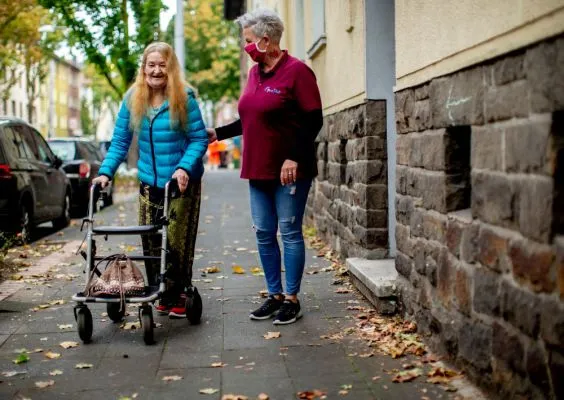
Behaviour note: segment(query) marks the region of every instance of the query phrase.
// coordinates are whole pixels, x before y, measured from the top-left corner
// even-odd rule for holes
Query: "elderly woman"
[[[215,129],[207,129],[210,142],[243,134],[243,153],[241,177],[249,180],[251,213],[256,234],[257,243],[269,293],[269,297],[263,305],[249,315],[252,320],[263,320],[275,316],[274,324],[291,324],[303,315],[298,298],[305,262],[305,249],[302,231],[302,220],[310,187],[317,172],[315,156],[314,141],[323,123],[319,91],[313,71],[303,62],[280,49],[280,42],[284,27],[278,15],[271,10],[259,9],[238,18],[246,44],[245,50],[255,63],[249,72],[247,84],[239,101],[240,121]],[[286,290],[283,290],[281,276],[281,255],[277,239],[278,226],[280,230],[284,251]]]
[[[135,83],[126,94],[119,111],[110,148],[100,169],[100,175],[93,181],[106,186],[126,157],[134,133],[138,134],[139,146],[138,176],[140,180],[139,221],[140,225],[153,224],[162,214],[165,183],[173,178],[177,179],[181,197],[171,201],[170,210],[169,238],[171,262],[166,274],[170,289],[157,307],[159,313],[178,318],[186,316],[186,296],[193,292],[191,280],[201,195],[201,180],[204,170],[202,159],[207,150],[208,138],[198,105],[193,92],[183,80],[178,60],[170,45],[159,41],[146,46]],[[144,236],[142,240],[144,255],[160,255],[160,235]],[[145,263],[150,286],[157,284],[159,268],[157,263],[150,261]]]

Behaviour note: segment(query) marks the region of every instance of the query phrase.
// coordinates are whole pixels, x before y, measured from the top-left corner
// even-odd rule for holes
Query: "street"
[[[60,258],[50,268],[49,279],[32,276],[21,283],[21,288],[0,303],[0,397],[10,399],[127,399],[199,398],[219,399],[228,394],[247,396],[252,400],[264,392],[270,399],[321,398],[323,391],[328,398],[375,399],[413,399],[464,398],[473,391],[462,379],[442,386],[426,383],[428,373],[439,365],[411,355],[395,359],[370,346],[354,329],[370,305],[346,282],[337,286],[335,271],[322,270],[332,265],[327,259],[316,256],[316,251],[308,250],[301,296],[304,317],[293,325],[275,326],[269,321],[250,321],[247,315],[263,301],[259,292],[265,288],[263,276],[250,268],[260,266],[250,220],[247,183],[238,178],[238,171],[219,171],[205,173],[197,252],[194,268],[194,283],[200,290],[204,303],[202,323],[193,327],[185,320],[173,320],[155,315],[155,345],[145,346],[140,331],[109,320],[104,305],[90,305],[94,319],[93,342],[85,345],[78,339],[70,296],[84,288],[81,258],[70,253],[48,256]],[[97,224],[136,224],[136,198],[133,193],[96,215]],[[118,237],[107,243],[98,242],[99,253],[127,251],[132,254],[141,252],[139,237]],[[45,238],[78,245],[83,237],[75,222],[63,235],[53,234]],[[410,383],[393,383],[392,379],[403,370],[419,371]],[[136,308],[129,305],[126,322],[137,321]],[[216,265],[221,272],[204,274],[201,269]],[[233,274],[233,265],[242,266],[244,274]],[[268,332],[280,332],[279,338],[265,339]],[[12,361],[21,357],[19,365]]]

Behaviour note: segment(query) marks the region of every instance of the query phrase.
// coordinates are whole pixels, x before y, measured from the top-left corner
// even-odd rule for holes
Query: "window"
[[[29,147],[21,137],[18,131],[13,127],[5,127],[4,132],[6,136],[6,152],[10,154],[16,155],[17,158],[21,159],[34,158],[32,150]]]
[[[15,116],[16,116],[17,110],[16,101],[12,100],[12,115]]]
[[[28,127],[23,125],[17,125],[13,126],[13,130],[18,133],[25,144],[27,154],[29,159],[38,160],[40,159],[36,144],[34,140]]]
[[[310,59],[315,57],[326,45],[325,22],[325,0],[311,0],[310,4],[311,8],[311,14],[313,19],[312,24],[312,38],[313,42],[307,53]]]
[[[44,162],[49,164],[53,163],[54,157],[53,153],[44,139],[40,134],[40,133],[32,129],[31,131],[37,145],[39,153],[40,160]]]

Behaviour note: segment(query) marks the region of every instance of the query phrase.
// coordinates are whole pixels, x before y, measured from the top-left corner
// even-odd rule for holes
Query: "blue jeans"
[[[252,218],[257,240],[258,249],[268,287],[269,294],[279,294],[283,293],[281,278],[281,254],[277,239],[277,230],[279,225],[284,251],[284,262],[286,274],[286,294],[295,295],[299,292],[305,263],[305,248],[302,230],[302,222],[309,191],[312,183],[312,179],[299,179],[296,183],[282,186],[280,181],[272,180],[266,181],[250,180],[250,198]]]

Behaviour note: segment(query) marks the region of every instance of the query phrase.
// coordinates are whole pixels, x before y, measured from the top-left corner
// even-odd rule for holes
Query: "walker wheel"
[[[77,307],[76,312],[76,317],[78,328],[79,337],[85,344],[90,342],[92,337],[93,329],[93,320],[92,315],[89,309],[85,306],[80,306],[82,307]]]
[[[125,314],[125,305],[121,310],[120,312],[121,304],[119,303],[107,303],[107,312],[108,316],[112,321],[116,323],[122,321],[123,318]]]
[[[155,343],[154,338],[154,328],[152,310],[149,306],[142,307],[140,312],[141,314],[141,323],[143,331],[143,338],[146,345],[150,345]]]
[[[187,295],[186,302],[186,316],[189,321],[192,325],[196,325],[201,322],[202,310],[203,309],[201,296],[200,296],[196,287],[192,287],[189,291]]]

